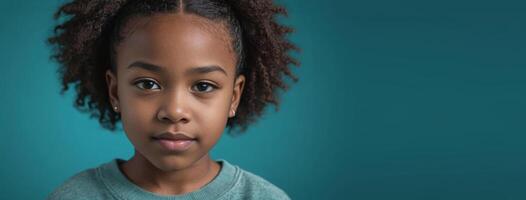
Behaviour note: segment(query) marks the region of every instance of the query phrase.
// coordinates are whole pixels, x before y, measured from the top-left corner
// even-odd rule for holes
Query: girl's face
[[[235,67],[237,59],[227,27],[223,24],[194,15],[177,13],[179,14],[161,14],[148,17],[137,17],[130,20],[123,30],[124,39],[116,48],[117,77],[108,70],[106,76],[112,105],[118,106],[126,135],[139,153],[159,169],[168,171],[185,168],[204,158],[219,139],[225,128],[228,117],[233,117],[239,103],[244,83],[244,76],[235,77]],[[169,150],[152,137],[168,132],[173,133],[182,133],[196,139],[186,150],[180,151]]]

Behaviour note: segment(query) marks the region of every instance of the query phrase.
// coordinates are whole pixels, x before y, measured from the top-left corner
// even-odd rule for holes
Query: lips
[[[152,137],[155,139],[172,140],[195,140],[195,137],[192,137],[187,134],[183,133],[178,133],[166,132]]]
[[[176,133],[166,132],[152,137],[154,141],[158,144],[164,149],[173,152],[181,152],[181,153],[187,150],[194,144],[196,140],[195,137],[192,137],[184,133]]]

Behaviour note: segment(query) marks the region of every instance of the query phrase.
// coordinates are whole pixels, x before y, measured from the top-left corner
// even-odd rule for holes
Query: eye
[[[203,92],[205,93],[213,91],[215,89],[217,89],[217,86],[214,85],[207,82],[199,82],[193,86],[192,89],[195,91],[199,92]]]
[[[141,89],[150,90],[156,90],[160,89],[160,87],[155,81],[147,79],[143,79],[136,82],[135,83],[136,86]]]

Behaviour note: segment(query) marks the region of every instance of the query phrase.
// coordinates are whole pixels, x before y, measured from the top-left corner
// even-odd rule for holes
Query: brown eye
[[[201,92],[205,93],[210,92],[217,88],[215,85],[205,82],[200,82],[196,84],[192,88],[194,91]]]
[[[160,86],[154,81],[146,79],[144,79],[136,82],[135,84],[138,88],[148,90],[156,90],[160,89]]]

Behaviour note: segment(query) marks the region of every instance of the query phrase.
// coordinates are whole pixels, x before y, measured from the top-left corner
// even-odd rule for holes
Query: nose
[[[184,89],[172,89],[167,92],[163,97],[162,104],[157,114],[158,120],[165,123],[188,123],[190,119],[189,111],[187,107],[188,103],[186,99],[186,95]]]

